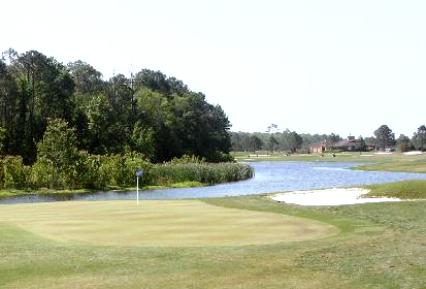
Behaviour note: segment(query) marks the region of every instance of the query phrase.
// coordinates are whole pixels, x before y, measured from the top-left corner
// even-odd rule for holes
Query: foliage
[[[263,147],[264,143],[258,136],[254,135],[249,138],[249,145],[251,149],[254,153],[258,150],[259,150]]]
[[[374,132],[375,138],[376,136],[377,144],[380,149],[384,150],[391,147],[395,144],[395,136],[391,129],[386,125],[382,125]]]
[[[29,173],[30,168],[24,165],[23,162],[22,157],[11,156],[7,156],[1,159],[0,184],[1,188],[21,189],[26,187],[28,179]]]
[[[5,128],[0,127],[0,155],[3,155],[4,154],[5,144],[6,134],[7,132]]]
[[[185,155],[197,155],[209,161],[218,162],[228,158],[231,144],[229,135],[230,123],[221,107],[209,104],[202,93],[192,91],[181,81],[173,77],[168,77],[161,72],[144,69],[129,78],[119,73],[104,82],[102,74],[89,64],[81,61],[75,61],[65,66],[54,59],[34,50],[20,54],[12,49],[4,54],[7,62],[0,60],[0,127],[8,128],[1,143],[5,154],[19,155],[23,157],[25,164],[33,164],[37,159],[37,144],[44,135],[49,119],[62,119],[75,129],[76,143],[79,150],[84,150],[91,154],[123,154],[130,149],[143,154],[152,161],[161,162]]]
[[[193,181],[208,184],[230,182],[247,179],[252,177],[254,172],[251,167],[245,164],[237,163],[218,163],[216,164],[199,162],[197,163],[172,163],[158,164],[154,165],[148,175],[149,175],[151,182],[162,185],[189,181]]]
[[[178,158],[174,158],[168,163],[173,164],[186,164],[191,163],[196,164],[205,163],[205,159],[203,158],[198,157],[194,155],[183,155],[182,157]]]
[[[424,150],[426,149],[426,127],[425,125],[421,125],[417,130],[415,134],[414,133],[413,141],[417,144],[417,148],[423,151]]]
[[[279,144],[279,143],[276,138],[272,135],[271,135],[269,139],[267,144],[268,150],[270,150],[272,153],[275,149]]]
[[[365,151],[363,152],[367,151],[367,146],[366,142],[362,136],[359,136],[358,141],[359,139],[359,147],[360,151]]]
[[[311,144],[326,140],[333,140],[334,143],[342,139],[337,134],[323,135],[300,134],[295,131],[291,131],[287,129],[281,132],[267,133],[256,133],[236,132],[232,132],[231,135],[232,151],[253,151],[265,148],[271,151],[276,150],[291,152],[294,152],[307,149]],[[267,129],[270,131],[277,129],[276,125],[272,125]],[[264,147],[265,143],[267,147]]]
[[[400,152],[404,152],[408,151],[412,149],[412,144],[409,137],[406,136],[402,134],[401,134],[396,141],[398,148]]]
[[[77,186],[78,178],[77,164],[80,162],[80,156],[77,147],[77,141],[75,133],[75,130],[68,127],[68,123],[60,119],[53,119],[48,121],[48,124],[42,140],[37,145],[38,154],[32,175],[32,181],[37,187],[44,186],[51,188],[74,188]]]

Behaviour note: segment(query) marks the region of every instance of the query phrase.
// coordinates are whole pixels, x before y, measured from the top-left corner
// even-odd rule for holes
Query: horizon
[[[102,73],[105,79],[120,73],[126,76],[143,68],[158,70],[182,80],[191,90],[203,92],[210,103],[221,105],[231,122],[231,131],[264,132],[271,123],[277,124],[281,130],[288,128],[299,133],[322,134],[336,133],[343,137],[350,135],[369,137],[382,124],[388,125],[398,137],[401,133],[411,137],[418,127],[426,122],[424,115],[426,88],[424,84],[426,77],[426,40],[421,29],[426,26],[426,3],[419,1],[404,3],[393,1],[360,1],[353,3],[337,1],[299,1],[295,3],[275,1],[267,1],[261,4],[250,1],[228,1],[202,2],[189,0],[178,3],[171,1],[93,1],[89,3],[80,0],[71,2],[46,0],[35,3],[21,0],[1,4],[5,13],[0,20],[0,25],[8,28],[3,32],[0,50],[15,49],[20,53],[33,49],[64,63],[79,60],[85,61]],[[28,27],[37,33],[28,34]]]

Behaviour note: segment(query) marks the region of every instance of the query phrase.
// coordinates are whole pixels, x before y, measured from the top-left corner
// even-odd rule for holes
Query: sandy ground
[[[408,152],[404,152],[403,155],[422,155],[422,152],[420,151],[412,151]]]
[[[345,205],[366,203],[385,202],[393,202],[400,201],[400,199],[394,198],[362,198],[361,196],[369,192],[369,190],[361,188],[334,188],[330,189],[301,191],[296,191],[272,195],[271,198],[276,201],[307,206],[328,206]]]

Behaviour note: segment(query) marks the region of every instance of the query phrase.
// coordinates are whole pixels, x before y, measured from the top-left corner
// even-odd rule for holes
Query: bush
[[[236,181],[253,177],[253,169],[248,165],[236,163],[207,163],[202,159],[192,156],[185,156],[179,159],[175,159],[168,163],[154,165],[147,161],[142,154],[131,152],[121,155],[117,154],[109,155],[91,155],[86,152],[80,152],[78,156],[73,158],[73,162],[69,162],[68,165],[59,167],[52,160],[45,157],[39,157],[36,163],[31,167],[24,166],[21,157],[8,156],[1,159],[0,184],[1,188],[25,188],[76,189],[80,188],[95,189],[108,189],[112,187],[122,188],[134,186],[136,181],[135,172],[140,168],[144,169],[145,173],[141,183],[147,185],[169,185],[177,183],[192,182],[211,184]]]
[[[83,157],[82,171],[80,174],[84,188],[103,189],[110,187],[125,187],[134,186],[135,182],[135,173],[137,169],[142,168],[146,171],[148,171],[151,165],[149,162],[144,159],[143,155],[134,152],[121,155],[116,154],[112,155],[103,155],[105,156],[84,154]]]
[[[45,159],[40,159],[31,167],[31,172],[30,179],[32,188],[57,188],[55,189],[63,188],[65,184],[59,175],[56,168],[49,162]]]
[[[1,184],[2,188],[13,188],[15,189],[28,188],[28,181],[30,170],[30,168],[24,165],[22,157],[18,156],[5,156],[1,161],[1,169],[0,176]]]

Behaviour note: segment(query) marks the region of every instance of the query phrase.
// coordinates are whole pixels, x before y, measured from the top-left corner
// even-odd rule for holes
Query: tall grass
[[[67,171],[60,170],[47,161],[41,159],[31,166],[24,166],[21,157],[6,156],[0,159],[0,189],[6,190],[11,189],[28,189],[35,190],[48,188],[55,190],[96,189],[101,190],[105,189],[130,187],[135,185],[135,171],[141,167],[146,172],[142,180],[142,185],[157,186],[170,186],[177,183],[197,183],[210,184],[230,182],[247,179],[253,176],[253,170],[249,165],[234,163],[207,163],[200,159],[193,157],[187,157],[179,159],[175,159],[168,163],[160,164],[153,164],[145,160],[144,156],[136,153],[128,153],[120,155],[92,155],[82,152],[77,162]]]
[[[164,185],[181,182],[192,181],[208,184],[212,184],[237,181],[247,179],[253,177],[254,171],[249,165],[237,163],[166,163],[164,164],[158,164],[153,166],[149,172],[147,177],[153,184]]]

